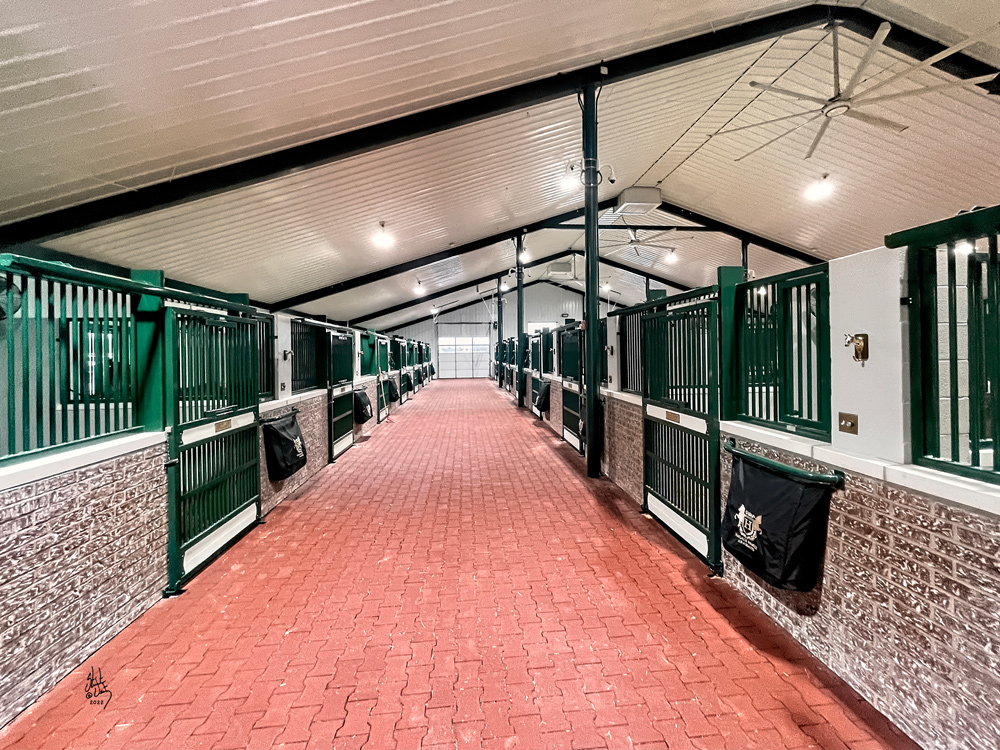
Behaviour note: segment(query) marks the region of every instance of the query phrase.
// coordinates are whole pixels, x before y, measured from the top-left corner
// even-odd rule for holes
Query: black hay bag
[[[413,385],[411,375],[408,373],[403,373],[401,376],[401,390],[404,392],[413,392]]]
[[[281,481],[291,476],[304,467],[307,461],[306,448],[298,422],[296,412],[285,415],[262,423],[267,473],[270,481]]]
[[[550,408],[550,383],[546,380],[541,383],[536,397],[534,405],[539,412],[548,412]]]
[[[422,373],[420,369],[415,369],[413,373],[415,380],[417,384],[423,384],[423,378]]]
[[[825,553],[830,500],[834,487],[828,482],[819,482],[797,477],[734,454],[730,488],[721,527],[723,546],[749,570],[776,588],[795,591],[810,591],[817,585]]]
[[[387,397],[390,402],[397,402],[400,398],[400,393],[396,383],[391,378],[383,382],[386,390]]]
[[[359,391],[354,391],[354,419],[355,423],[362,424],[370,420],[373,416],[373,410],[371,401],[366,391],[361,390]]]
[[[436,373],[436,371],[433,364],[429,364],[429,375],[433,377]]]

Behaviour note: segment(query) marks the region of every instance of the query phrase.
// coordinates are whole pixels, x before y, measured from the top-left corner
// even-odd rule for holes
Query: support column
[[[495,379],[500,386],[500,376],[503,364],[500,360],[500,354],[502,350],[503,334],[503,298],[501,289],[502,279],[498,277],[497,282],[496,298],[497,302],[496,306],[497,324],[497,346],[495,351],[496,363],[496,368]]]
[[[598,422],[600,390],[601,358],[604,353],[601,347],[599,316],[599,246],[598,223],[598,173],[599,165],[597,149],[597,85],[592,82],[585,85],[583,92],[583,141],[585,201],[585,303],[584,322],[586,353],[584,376],[586,404],[586,460],[588,477],[600,477],[601,439]]]
[[[743,239],[741,245],[741,253],[743,276],[743,281],[747,281],[749,276],[748,269],[748,260],[749,242],[747,239]]]
[[[524,305],[524,269],[521,257],[524,249],[524,234],[522,233],[515,238],[517,297],[517,346],[516,350],[517,378],[515,385],[517,389],[517,402],[519,408],[523,408],[525,403],[524,394],[524,360],[526,339],[525,334]]]

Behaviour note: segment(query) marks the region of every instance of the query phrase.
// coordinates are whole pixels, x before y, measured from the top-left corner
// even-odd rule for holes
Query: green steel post
[[[749,240],[743,239],[741,243],[741,248],[742,276],[741,281],[747,281],[749,277],[748,255],[749,249]]]
[[[164,398],[164,307],[162,298],[144,294],[139,300],[135,313],[137,382],[136,405],[136,423],[148,431],[163,431],[167,426],[166,404]],[[151,284],[162,287],[164,282],[163,272],[138,270],[131,273],[132,280]]]
[[[720,405],[720,420],[737,420],[740,408],[740,383],[737,347],[739,332],[739,322],[736,309],[737,285],[744,280],[744,267],[718,267],[719,303],[720,387],[721,394]]]
[[[515,239],[517,294],[517,349],[516,353],[517,361],[517,393],[518,407],[523,409],[525,404],[524,393],[524,363],[525,342],[524,297],[524,269],[521,256],[524,248],[524,234],[519,234]]]
[[[600,477],[600,458],[601,454],[600,431],[597,423],[602,351],[600,347],[599,300],[598,170],[597,105],[597,86],[593,81],[585,85],[583,91],[583,140],[585,203],[585,258],[586,264],[584,325],[586,341],[586,362],[584,366],[584,375],[586,406],[586,457],[588,477]]]
[[[496,296],[497,302],[497,307],[496,311],[497,319],[497,333],[498,351],[500,354],[497,361],[497,381],[499,386],[499,377],[501,370],[505,363],[505,359],[502,355],[503,348],[502,343],[504,341],[503,332],[503,295],[501,289],[502,279],[497,279],[497,292]]]

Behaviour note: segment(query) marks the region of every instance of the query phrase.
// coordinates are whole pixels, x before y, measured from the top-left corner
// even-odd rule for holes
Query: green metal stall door
[[[645,316],[642,321],[644,398],[644,499],[647,510],[716,571],[721,570],[719,448],[718,301],[711,300],[686,307]]]
[[[328,427],[329,461],[332,462],[353,444],[353,389],[354,367],[354,335],[348,331],[329,331],[329,370],[330,375],[328,397]]]
[[[584,331],[578,328],[560,332],[560,369],[563,378],[562,391],[563,415],[563,438],[581,453],[585,453],[585,398],[583,394]]]
[[[166,380],[167,417],[170,424],[168,474],[168,593],[179,593],[182,582],[186,581],[260,518],[258,407],[259,335],[257,320],[169,307],[166,312],[167,375]]]

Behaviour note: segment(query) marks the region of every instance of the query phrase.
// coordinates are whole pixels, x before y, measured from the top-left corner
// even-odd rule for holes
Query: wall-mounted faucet
[[[845,347],[854,346],[854,352],[853,359],[857,362],[861,362],[862,368],[869,357],[869,345],[868,334],[862,333],[857,334],[845,334]]]

